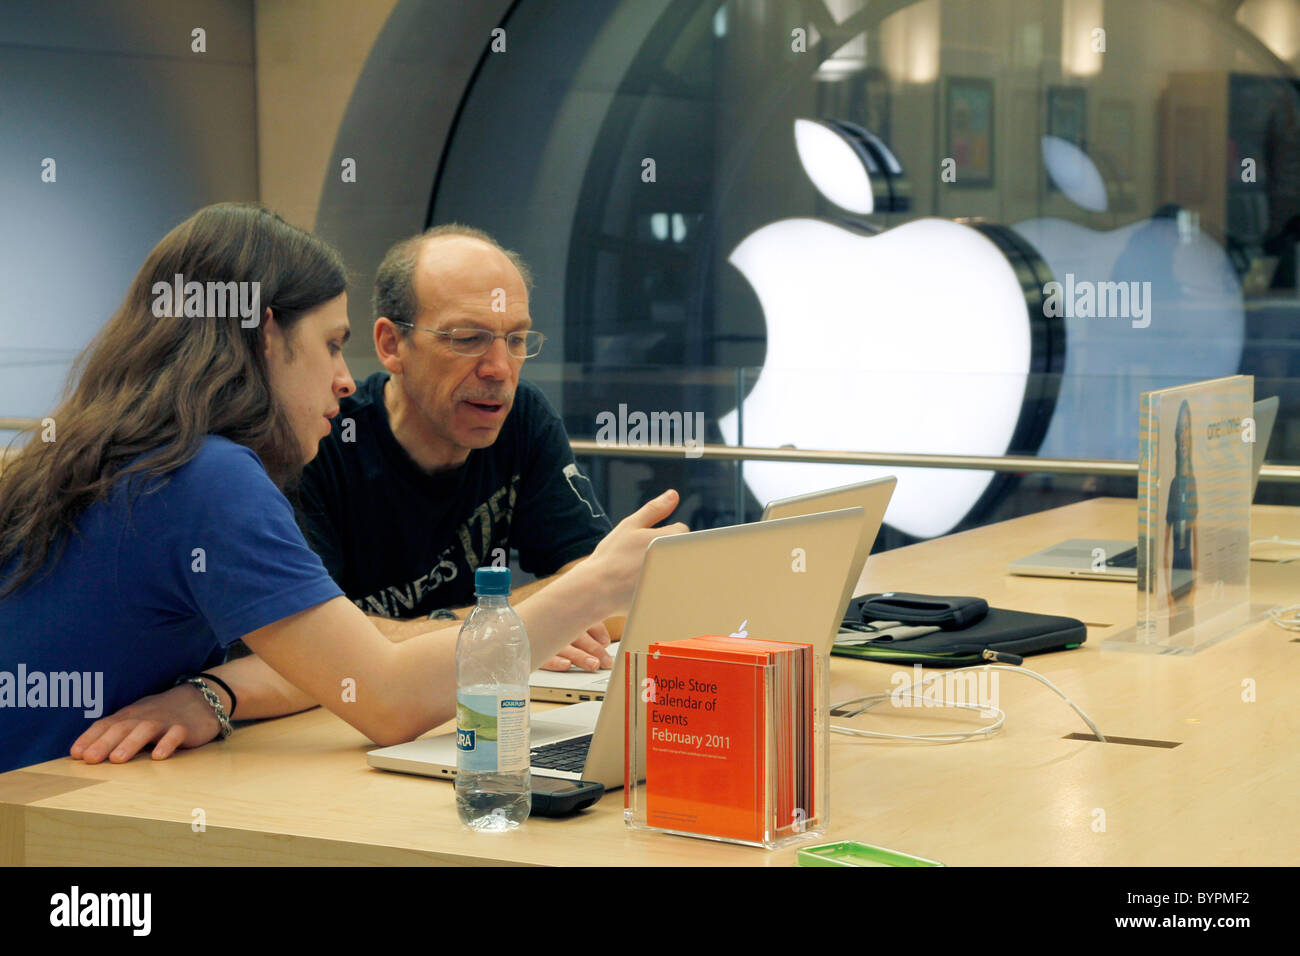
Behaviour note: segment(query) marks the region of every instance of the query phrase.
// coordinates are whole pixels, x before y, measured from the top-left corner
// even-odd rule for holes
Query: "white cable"
[[[1268,613],[1270,620],[1276,625],[1288,631],[1300,631],[1300,604],[1294,604],[1289,606],[1271,609]]]
[[[980,711],[982,715],[991,710],[996,717],[993,723],[977,730],[960,733],[943,733],[908,735],[866,731],[839,725],[831,725],[831,731],[855,736],[905,740],[916,740],[935,743],[947,743],[960,742],[979,736],[990,736],[999,730],[1005,721],[1005,713],[998,708],[962,703],[953,703],[941,705]],[[905,697],[925,701],[921,695],[913,694],[898,694],[899,697]],[[858,715],[880,701],[875,701],[852,716]]]
[[[1300,541],[1292,539],[1281,539],[1276,536],[1272,538],[1266,539],[1257,539],[1250,542],[1248,550],[1253,548],[1257,545],[1268,545],[1287,546],[1300,548]],[[1252,560],[1267,561],[1270,563],[1285,564],[1294,561],[1300,560],[1300,553],[1293,557],[1274,559],[1257,558],[1252,555]]]
[[[1099,741],[1105,743],[1106,739],[1092,719],[1047,678],[1027,668],[1004,665],[987,664],[953,669],[940,670],[921,681],[906,685],[893,691],[850,699],[834,705],[830,709],[835,711],[857,703],[864,704],[848,717],[856,717],[877,704],[888,699],[896,700],[900,698],[925,699],[914,693],[904,693],[951,674],[976,670],[998,670],[1027,675],[1044,684],[1060,696],[1085,722]],[[959,733],[945,733],[904,735],[867,731],[839,725],[831,725],[831,731],[854,736],[915,740],[940,743],[959,742],[979,736],[988,737],[1000,729],[1005,721],[1006,713],[995,707],[973,704],[944,702],[940,706],[977,710],[984,714],[991,711],[997,716],[994,722],[974,731]]]
[[[1272,623],[1288,631],[1300,631],[1300,604],[1294,604],[1289,606],[1270,609],[1268,615]],[[1292,539],[1281,539],[1276,536],[1268,539],[1258,539],[1250,542],[1250,549],[1257,545],[1279,545],[1300,548],[1300,541]],[[1252,557],[1252,560],[1267,560],[1271,563],[1282,564],[1300,560],[1300,553],[1294,557],[1273,560]]]

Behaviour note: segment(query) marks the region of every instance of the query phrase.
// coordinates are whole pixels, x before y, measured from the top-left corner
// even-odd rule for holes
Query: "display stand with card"
[[[1250,510],[1252,491],[1253,377],[1240,375],[1143,393],[1141,398],[1138,496],[1137,625],[1102,641],[1102,649],[1167,654],[1194,654],[1235,634],[1265,617],[1269,608],[1250,603]]]
[[[773,848],[825,833],[828,820],[828,750],[827,659],[808,644],[703,635],[684,640],[651,644],[646,653],[629,653],[626,668],[625,821],[632,828]]]

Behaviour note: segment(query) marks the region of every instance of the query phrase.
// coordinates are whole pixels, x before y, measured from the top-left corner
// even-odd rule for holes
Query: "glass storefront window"
[[[552,360],[579,371],[551,376],[547,387],[575,437],[594,436],[598,416],[620,408],[702,415],[710,442],[738,442],[741,405],[751,419],[746,443],[900,452],[1007,454],[1130,461],[1136,454],[1137,395],[1148,388],[1242,372],[1257,376],[1256,397],[1278,394],[1282,404],[1269,461],[1300,462],[1300,317],[1296,252],[1300,239],[1300,3],[1246,0],[1230,16],[1196,0],[850,0],[739,2],[595,0],[578,4],[520,0],[506,20],[509,55],[485,54],[442,157],[429,220],[474,222],[522,253],[539,278],[532,309]],[[909,526],[923,536],[1025,510],[1035,481],[1004,479],[973,488],[935,486],[945,517]],[[739,509],[732,489],[717,491],[702,512],[755,517],[763,493],[750,482]],[[1046,482],[1077,496],[1113,488],[1061,477]],[[1293,501],[1295,486],[1265,486],[1260,500]]]

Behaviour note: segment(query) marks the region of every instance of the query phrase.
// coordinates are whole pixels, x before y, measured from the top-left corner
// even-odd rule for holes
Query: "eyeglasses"
[[[540,353],[545,338],[544,334],[533,330],[504,333],[495,333],[482,329],[462,329],[438,330],[415,326],[411,323],[393,320],[395,325],[426,332],[443,337],[455,353],[467,356],[480,356],[486,353],[496,339],[501,338],[506,340],[508,354],[516,358],[533,357]]]

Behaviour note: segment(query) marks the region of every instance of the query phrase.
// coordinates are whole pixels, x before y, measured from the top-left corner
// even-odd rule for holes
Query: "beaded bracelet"
[[[208,672],[202,672],[193,676],[199,677],[212,682],[224,689],[231,700],[231,704],[228,715],[232,721],[237,710],[237,698],[234,691],[225,681],[213,674]]]
[[[177,680],[177,684],[188,683],[195,685],[203,696],[205,700],[215,713],[220,726],[219,737],[224,740],[233,733],[233,728],[221,700],[214,690],[201,677],[182,677]]]

